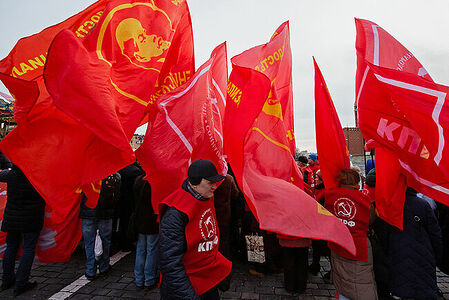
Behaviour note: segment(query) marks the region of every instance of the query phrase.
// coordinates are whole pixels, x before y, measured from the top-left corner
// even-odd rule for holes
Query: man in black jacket
[[[216,183],[226,178],[217,172],[215,165],[210,160],[200,159],[193,162],[188,169],[188,177],[183,183],[181,187],[162,201],[159,207],[159,212],[161,216],[159,249],[160,267],[162,275],[161,290],[161,298],[165,300],[186,299],[193,300],[216,300],[220,298],[216,285],[229,275],[232,265],[218,250],[219,244],[219,234],[214,206],[213,193],[216,188]]]
[[[0,172],[0,182],[7,182],[7,203],[5,208],[1,230],[7,233],[6,240],[7,247],[3,259],[3,270],[1,290],[6,290],[14,285],[14,295],[16,296],[35,287],[38,283],[29,281],[29,277],[35,254],[35,249],[41,229],[43,228],[45,205],[44,200],[34,188],[20,169],[16,165],[12,165],[12,169],[7,169]],[[16,274],[14,272],[16,256],[23,236],[23,251]]]

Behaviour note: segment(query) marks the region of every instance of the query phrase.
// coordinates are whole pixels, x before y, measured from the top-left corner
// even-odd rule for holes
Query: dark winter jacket
[[[136,201],[135,220],[136,231],[137,233],[149,235],[150,234],[157,234],[159,231],[159,227],[157,221],[157,217],[154,212],[151,202],[151,188],[149,183],[142,178],[146,175],[141,175],[135,179],[137,180],[134,185],[134,193]]]
[[[228,174],[225,179],[218,187],[214,193],[214,205],[216,213],[218,226],[219,226],[220,232],[224,226],[230,226],[231,212],[231,201],[239,196],[239,192],[232,176]]]
[[[173,207],[167,207],[161,214],[159,238],[159,254],[160,270],[163,275],[161,285],[161,298],[164,300],[183,300],[191,299],[195,300],[200,299],[195,290],[188,276],[184,265],[182,261],[187,249],[187,244],[185,232],[185,228],[189,221],[188,215]],[[182,188],[200,201],[207,201],[208,199],[203,197],[191,187],[187,179],[182,183]]]
[[[416,196],[416,191],[408,189],[406,195],[406,199],[404,207],[403,224],[403,231],[391,226],[389,228],[389,232],[387,249],[390,275],[390,289],[394,295],[404,298],[427,299],[437,299],[436,262],[440,257],[442,252],[442,244],[441,231],[434,212],[426,201]]]
[[[0,182],[7,182],[7,202],[4,212],[1,230],[5,232],[40,232],[43,226],[45,207],[45,202],[26,177],[18,167],[13,165],[12,169],[7,169],[0,172]]]
[[[0,169],[5,169],[12,168],[13,165],[9,159],[1,152],[0,153]]]
[[[188,216],[184,213],[173,207],[168,207],[164,213],[161,220],[159,239],[159,249],[160,271],[164,275],[161,284],[161,298],[165,300],[192,299],[199,299],[189,278],[182,260],[187,249],[187,243],[185,233],[185,228],[188,222]],[[170,283],[170,288],[168,288],[167,283]]]
[[[85,205],[87,198],[84,193],[81,202],[79,218],[83,219],[112,219],[114,215],[114,210],[118,200],[120,193],[120,173],[115,173],[102,180],[100,194],[96,208],[90,208]]]

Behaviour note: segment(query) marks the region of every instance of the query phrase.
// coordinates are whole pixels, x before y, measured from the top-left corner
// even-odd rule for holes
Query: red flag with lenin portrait
[[[285,84],[291,82],[291,56],[289,41],[289,27],[287,21],[278,28],[269,43],[248,50],[232,58],[233,70],[229,78],[227,94],[228,94],[224,127],[225,152],[236,176],[237,181],[245,195],[249,207],[259,222],[261,229],[292,237],[314,238],[332,241],[355,253],[355,248],[352,237],[345,225],[304,192],[303,179],[294,160],[288,133],[288,128],[283,121],[289,119],[288,124],[293,124],[293,113],[283,108],[281,99],[291,99],[291,85]],[[279,57],[266,65],[264,70],[260,67],[266,57],[273,56],[277,50]],[[290,65],[286,70],[282,69],[284,58]]]
[[[187,176],[187,170],[192,161],[202,158],[213,161],[219,173],[226,174],[227,164],[223,154],[223,140],[222,125],[226,102],[225,96],[227,83],[227,65],[226,44],[224,43],[214,49],[209,60],[201,66],[187,83],[162,97],[157,102],[156,114],[152,119],[151,126],[148,126],[143,144],[136,151],[136,155],[147,175],[146,179],[150,182],[152,190],[152,201],[155,212],[158,211],[160,201],[177,189],[181,187],[183,181]]]
[[[15,105],[15,114],[21,119],[15,118],[19,125],[1,142],[0,147],[9,158],[20,167],[47,202],[47,208],[53,209],[50,215],[53,225],[72,224],[76,226],[76,222],[70,222],[67,216],[74,216],[78,220],[74,211],[79,208],[79,195],[81,186],[85,192],[98,196],[99,189],[98,180],[135,160],[132,151],[123,152],[123,142],[118,148],[103,140],[98,138],[87,128],[61,111],[53,104],[53,100],[48,93],[41,76],[36,76],[29,71],[25,74],[22,70],[24,80],[34,80],[39,86],[39,97],[29,97]],[[154,83],[156,87],[155,97],[175,87],[170,78],[175,78],[174,74],[169,73],[165,79]],[[77,25],[73,25],[74,32],[80,28],[87,31],[88,20],[97,20],[95,16],[102,15],[96,10],[92,10],[89,18],[81,12],[82,19],[76,19]],[[13,63],[14,59],[6,58],[1,66],[3,72],[9,74],[13,73]],[[185,42],[186,47],[193,47],[191,40],[191,34],[180,38],[181,32],[176,38],[179,43]],[[45,41],[48,30],[43,31],[30,39],[37,41]],[[15,80],[21,84],[22,81],[9,76],[2,78],[6,86]],[[193,50],[185,52],[193,71]],[[177,51],[184,49],[181,47],[171,51],[170,57],[177,57]],[[75,246],[78,242],[80,234],[70,237]],[[190,19],[187,15],[187,33],[191,33]],[[86,39],[89,35],[73,34],[80,39]],[[67,260],[73,250],[69,247],[65,247],[68,253]],[[124,111],[117,106],[118,111],[122,116]],[[171,69],[172,65],[165,68],[168,73]],[[16,99],[20,99],[16,93],[12,92]],[[179,82],[187,79],[180,77]],[[114,114],[107,114],[106,119]],[[95,207],[95,202],[90,204]],[[82,87],[78,90],[82,93]]]
[[[68,165],[67,157],[78,150],[81,155],[85,147],[77,148],[79,140],[72,144],[65,136],[69,135],[74,139],[78,132],[84,130],[76,122],[58,110],[53,104],[44,85],[43,78],[43,72],[49,46],[56,34],[66,28],[72,30],[81,39],[85,37],[87,33],[99,20],[107,1],[102,0],[95,3],[76,15],[58,24],[45,29],[34,35],[20,39],[7,57],[0,61],[0,67],[1,79],[8,88],[14,90],[13,94],[17,101],[14,106],[14,116],[18,125],[0,144],[2,151],[16,164],[22,169],[29,179],[49,204],[59,203],[53,206],[55,222],[61,222],[73,207],[73,201],[79,198],[79,193],[72,193],[77,190],[79,185],[70,187],[70,181],[78,168],[74,167],[66,177],[61,173],[62,167]],[[50,176],[41,176],[45,173]]]
[[[154,1],[131,1],[117,0],[109,2],[100,21],[85,40],[79,40],[73,32],[66,30],[61,32],[55,39],[50,50],[45,72],[46,85],[54,100],[55,105],[90,130],[96,138],[118,149],[127,157],[134,157],[129,142],[138,126],[145,122],[145,110],[161,95],[183,84],[193,73],[194,68],[192,31],[189,11],[186,1],[158,1],[155,5]],[[84,175],[90,181],[109,175],[129,163],[129,159],[112,162],[113,157],[105,156],[101,157],[95,156],[88,162],[91,166]],[[98,155],[102,153],[101,149],[96,149]]]
[[[378,179],[376,186],[376,205],[380,216],[396,227],[402,228],[402,215],[406,185],[410,186],[436,200],[447,204],[449,191],[448,186],[447,168],[443,159],[445,135],[443,128],[445,106],[444,88],[434,83],[425,69],[410,52],[377,24],[356,18],[357,38],[356,44],[358,61],[356,80],[356,93],[360,127],[368,148],[376,148],[376,166],[378,177],[388,175],[389,181]],[[382,157],[383,161],[378,161]]]
[[[322,74],[315,60],[313,58],[315,71],[315,117],[316,139],[318,157],[320,158],[321,174],[327,190],[338,186],[336,179],[340,170],[350,168],[349,152],[340,122],[328,89]]]

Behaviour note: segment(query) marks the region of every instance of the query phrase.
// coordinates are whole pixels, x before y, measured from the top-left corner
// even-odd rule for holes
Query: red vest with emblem
[[[369,197],[371,202],[375,202],[375,187],[371,187],[366,184],[365,183],[363,190],[363,194]]]
[[[229,275],[233,264],[218,252],[219,240],[219,234],[214,206],[213,198],[206,201],[202,201],[195,198],[190,194],[181,188],[162,201],[161,203],[174,208],[188,215],[189,221],[185,228],[185,232],[187,244],[187,249],[183,259],[183,263],[186,269],[187,274],[197,294],[200,296],[215,286]]]
[[[349,259],[360,261],[368,261],[367,242],[367,233],[369,225],[369,216],[370,202],[369,198],[356,189],[340,187],[327,190],[325,193],[325,207],[328,210],[343,222],[348,228],[353,238],[356,248],[356,255],[353,255],[343,248],[333,243],[329,243],[329,247],[331,250],[339,255]]]

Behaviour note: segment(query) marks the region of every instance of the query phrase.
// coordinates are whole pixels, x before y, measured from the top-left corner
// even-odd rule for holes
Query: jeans
[[[134,272],[135,276],[135,282],[137,286],[150,286],[156,284],[157,272],[156,274],[158,261],[157,256],[157,252],[158,234],[145,235],[139,233],[138,238],[136,250],[136,256]]]
[[[100,274],[106,272],[110,267],[110,256],[109,258],[112,230],[112,219],[82,219],[81,226],[82,233],[85,245],[86,259],[86,275],[91,276],[96,276],[97,263],[100,273]],[[97,228],[99,231],[100,237],[102,242],[103,252],[98,261],[96,262],[94,250]]]
[[[15,290],[19,289],[25,286],[28,281],[35,254],[35,249],[40,232],[35,232],[23,233],[23,251],[16,274],[14,274],[15,262],[22,236],[22,233],[18,232],[8,232],[6,238],[7,247],[4,254],[3,263],[3,272],[2,277],[3,283],[8,284],[15,282]]]

